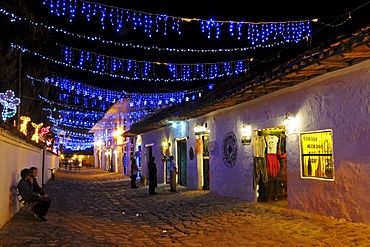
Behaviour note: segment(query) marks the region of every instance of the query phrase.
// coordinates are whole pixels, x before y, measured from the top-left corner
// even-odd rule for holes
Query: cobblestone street
[[[57,170],[55,181],[49,181],[45,188],[53,201],[47,216],[48,222],[38,222],[29,211],[23,210],[15,215],[0,231],[0,246],[144,246],[370,246],[370,226],[288,209],[286,201],[259,203],[251,203],[238,199],[221,197],[205,191],[194,191],[181,187],[175,193],[168,191],[169,185],[158,185],[157,195],[152,196],[148,194],[148,186],[131,190],[127,176],[94,169],[66,170]]]

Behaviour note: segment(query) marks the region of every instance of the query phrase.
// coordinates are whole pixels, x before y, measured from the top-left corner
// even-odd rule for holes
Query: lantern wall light
[[[283,124],[284,124],[286,131],[287,136],[289,134],[295,133],[297,130],[299,122],[299,118],[295,116],[290,112],[288,112],[283,120]]]
[[[251,125],[249,124],[243,124],[241,128],[242,137],[241,139],[241,143],[244,145],[250,145],[251,141],[252,132]]]

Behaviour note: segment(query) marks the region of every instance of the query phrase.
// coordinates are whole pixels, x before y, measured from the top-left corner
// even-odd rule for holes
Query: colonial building
[[[367,153],[370,145],[370,59],[369,37],[370,25],[348,36],[339,38],[334,42],[314,50],[309,51],[274,69],[251,79],[241,76],[215,87],[214,91],[195,101],[169,107],[154,114],[130,126],[128,133],[135,136],[135,144],[139,143],[142,150],[142,163],[146,164],[151,156],[155,156],[158,170],[158,183],[167,183],[169,178],[167,159],[168,155],[174,155],[179,168],[178,183],[190,189],[208,189],[212,192],[224,196],[241,198],[252,202],[256,201],[287,200],[289,208],[370,224],[370,196],[367,192],[370,182],[370,159]],[[142,165],[142,172],[147,175],[146,166]]]

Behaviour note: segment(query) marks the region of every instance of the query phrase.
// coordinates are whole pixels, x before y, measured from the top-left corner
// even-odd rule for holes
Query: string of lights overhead
[[[257,48],[268,48],[284,44],[284,41],[277,41],[267,44],[261,44],[253,46],[243,47],[228,48],[208,49],[203,49],[179,48],[169,47],[147,46],[137,44],[117,42],[118,41],[108,40],[104,39],[98,36],[90,36],[76,33],[65,30],[61,28],[57,28],[52,25],[48,25],[43,23],[30,20],[26,18],[17,16],[13,13],[9,12],[4,9],[0,8],[0,13],[10,17],[12,22],[20,21],[24,21],[29,23],[34,26],[39,26],[44,28],[50,30],[70,36],[76,37],[90,41],[97,42],[101,42],[102,44],[106,44],[113,45],[121,47],[126,47],[144,50],[151,51],[161,51],[183,53],[219,53],[232,52],[253,50]]]
[[[160,69],[159,67],[165,66],[165,70],[170,72],[170,77],[174,79],[188,80],[201,79],[212,79],[218,77],[219,74],[231,75],[241,73],[246,71],[248,63],[251,59],[211,63],[175,63],[153,62],[119,58],[100,54],[71,47],[63,46],[63,58],[64,62],[72,65],[78,63],[78,66],[85,67],[85,66],[92,67],[97,71],[104,73],[107,71],[114,74],[120,73],[129,74],[136,78],[143,78],[154,77]]]
[[[310,26],[311,20],[288,21],[274,22],[256,22],[234,21],[223,21],[211,19],[207,20],[196,18],[186,18],[173,16],[162,14],[156,14],[121,8],[93,2],[72,0],[44,0],[43,4],[49,7],[51,13],[57,16],[68,16],[71,23],[77,14],[84,15],[89,23],[93,17],[100,18],[101,24],[101,28],[105,29],[107,24],[112,26],[118,33],[122,28],[123,24],[127,23],[132,25],[134,30],[140,29],[151,38],[154,32],[166,36],[169,31],[178,35],[182,34],[180,26],[184,23],[195,21],[200,24],[201,32],[205,34],[208,39],[219,39],[222,31],[222,26],[226,26],[229,36],[241,40],[249,40],[252,46],[266,43],[270,39],[274,40],[281,39],[286,43],[297,42],[311,35],[311,30]]]
[[[27,74],[27,78],[33,82],[31,83],[38,82],[53,85],[61,90],[69,93],[70,94],[62,93],[59,94],[59,100],[63,102],[67,105],[77,105],[83,108],[93,108],[97,107],[100,109],[105,110],[95,101],[105,101],[109,103],[108,109],[112,103],[116,103],[119,99],[124,98],[130,99],[129,107],[139,110],[144,108],[157,109],[162,108],[176,103],[176,104],[196,99],[201,97],[205,90],[211,91],[215,85],[210,84],[206,87],[190,90],[179,91],[164,93],[134,93],[120,92],[111,90],[103,89],[65,78],[54,76],[56,77],[46,77],[43,79],[36,78]],[[94,102],[94,105],[87,104],[89,100]],[[78,94],[77,96],[69,95],[72,93]],[[73,97],[79,98],[75,100]]]
[[[64,61],[57,60],[37,52],[34,52],[23,46],[12,43],[11,46],[14,49],[18,49],[24,53],[28,53],[54,63],[75,69],[78,69],[95,74],[104,75],[114,78],[118,78],[128,80],[140,80],[152,82],[182,82],[202,80],[207,80],[244,73],[248,70],[250,59],[226,62],[212,63],[188,64],[157,64],[157,63],[125,59],[121,59],[88,52],[80,50],[79,62],[74,61],[73,50],[66,49],[64,53]],[[153,68],[157,66],[166,66],[172,78],[156,77]],[[83,67],[89,62],[94,62],[91,67],[96,67],[93,69]],[[119,70],[122,72],[131,73],[131,75],[118,74]],[[148,77],[149,75],[153,76],[152,78]],[[81,61],[83,65],[80,65]]]

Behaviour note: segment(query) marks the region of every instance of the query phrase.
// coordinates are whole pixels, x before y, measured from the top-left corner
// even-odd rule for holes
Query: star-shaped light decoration
[[[20,103],[21,102],[19,98],[14,98],[14,93],[12,90],[8,90],[4,93],[0,93],[0,102],[4,107],[2,113],[2,117],[3,121],[6,121],[7,118],[11,118],[12,117],[16,114],[17,108],[17,107]]]

